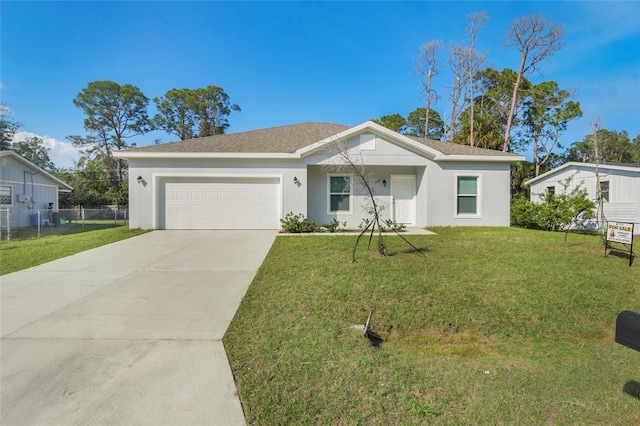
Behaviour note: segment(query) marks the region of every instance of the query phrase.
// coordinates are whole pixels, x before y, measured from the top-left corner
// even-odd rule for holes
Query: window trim
[[[482,218],[482,175],[475,173],[454,173],[454,218]],[[458,194],[458,186],[459,178],[476,178],[476,213],[458,213],[458,200],[460,196],[470,195],[468,194]]]
[[[550,185],[545,188],[545,194],[549,194],[555,195],[555,183],[554,185]]]
[[[9,207],[13,207],[14,205],[14,186],[9,184],[2,184],[4,185],[0,185],[0,187],[4,187],[9,188],[10,196],[10,203],[8,204],[0,204],[0,207],[6,208]]]
[[[377,138],[375,134],[371,133],[364,133],[359,135],[359,147],[361,151],[376,151],[376,142]]]
[[[342,214],[344,215],[349,214],[353,214],[353,175],[348,173],[328,173],[326,182],[327,184],[327,214]],[[337,193],[331,193],[331,177],[349,177],[349,210],[341,210],[331,211],[331,195],[340,195]],[[340,193],[346,195],[346,193]]]

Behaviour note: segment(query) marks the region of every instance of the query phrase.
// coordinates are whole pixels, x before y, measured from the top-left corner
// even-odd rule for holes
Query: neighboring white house
[[[59,192],[71,192],[73,188],[24,158],[13,151],[0,151],[0,207],[4,226],[6,221],[10,219],[10,226],[17,228],[29,226],[35,224],[34,214],[39,210],[45,210],[53,212],[58,212]],[[41,215],[40,221],[48,218]]]
[[[126,150],[113,154],[129,161],[129,191],[130,227],[148,229],[280,229],[280,219],[290,212],[301,213],[321,226],[335,219],[347,222],[347,227],[356,228],[367,216],[367,198],[352,174],[331,166],[340,163],[330,148],[337,139],[346,142],[352,158],[365,165],[379,202],[383,207],[382,216],[410,226],[510,226],[510,164],[525,159],[520,155],[405,136],[371,122],[366,122],[354,127],[325,123],[305,123],[188,140]]]
[[[604,201],[603,208],[605,219],[609,221],[635,223],[635,233],[640,235],[640,164],[602,164],[598,166],[601,187]],[[564,190],[564,186],[568,183],[566,190],[570,192],[578,186],[586,190],[589,198],[595,202],[597,198],[596,164],[587,163],[570,162],[543,174],[526,182],[530,187],[530,198],[532,202],[540,202],[545,193],[551,191],[559,194]]]

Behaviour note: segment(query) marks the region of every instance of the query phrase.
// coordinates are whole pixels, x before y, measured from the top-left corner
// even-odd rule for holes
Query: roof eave
[[[487,162],[510,163],[514,163],[526,160],[525,156],[518,155],[512,156],[494,156],[472,155],[450,155],[443,154],[436,156],[435,161],[440,162]]]
[[[243,153],[199,152],[132,152],[128,151],[126,152],[113,152],[114,157],[127,160],[132,159],[299,159],[300,155],[293,153]]]
[[[2,154],[4,156],[9,156],[13,158],[20,163],[29,168],[34,169],[39,173],[41,173],[47,177],[48,179],[57,184],[59,192],[70,192],[74,189],[72,187],[51,174],[45,170],[38,166],[16,153],[12,151],[7,151]]]
[[[573,166],[578,167],[583,167],[595,169],[596,165],[595,163],[568,162],[556,168],[524,182],[524,185],[530,185],[556,174],[565,169],[569,168]],[[632,167],[626,166],[620,166],[604,164],[600,164],[597,166],[601,169],[624,171],[635,173],[640,173],[640,169]]]

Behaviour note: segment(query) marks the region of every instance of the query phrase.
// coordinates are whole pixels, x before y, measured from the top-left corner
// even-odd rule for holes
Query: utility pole
[[[604,202],[599,173],[599,153],[598,138],[600,127],[600,123],[599,119],[597,119],[591,123],[594,129],[593,140],[594,146],[595,164],[596,186],[597,208],[597,220],[600,232],[602,243],[606,244],[606,232],[604,210],[603,212]]]

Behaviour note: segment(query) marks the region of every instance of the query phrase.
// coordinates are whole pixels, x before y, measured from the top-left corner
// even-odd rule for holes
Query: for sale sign
[[[609,241],[621,243],[626,244],[632,244],[633,240],[633,229],[634,225],[631,223],[609,222],[607,225],[607,240]]]
[[[607,255],[607,251],[609,248],[609,242],[614,242],[623,244],[629,247],[629,266],[632,266],[634,257],[633,246],[633,241],[634,223],[608,222],[606,229],[605,252],[605,258]]]

